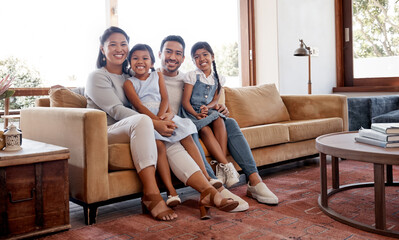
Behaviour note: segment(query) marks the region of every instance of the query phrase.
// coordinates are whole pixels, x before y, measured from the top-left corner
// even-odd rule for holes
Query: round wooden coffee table
[[[343,223],[362,230],[397,238],[399,237],[399,232],[386,229],[385,186],[399,186],[399,182],[393,182],[392,165],[399,165],[399,148],[383,148],[371,145],[355,142],[354,138],[359,134],[356,132],[343,132],[341,133],[334,133],[321,136],[316,139],[316,148],[320,153],[321,187],[321,193],[318,200],[319,206],[324,213],[336,220]],[[332,210],[328,205],[328,198],[339,192],[355,188],[374,187],[375,205],[375,226],[368,225],[343,216]],[[339,181],[339,163],[338,158],[340,158],[373,163],[374,167],[374,183],[357,183],[340,186]],[[326,155],[330,155],[332,158],[331,162],[332,172],[332,189],[327,190],[327,172]],[[385,165],[386,167],[386,181],[385,178]]]

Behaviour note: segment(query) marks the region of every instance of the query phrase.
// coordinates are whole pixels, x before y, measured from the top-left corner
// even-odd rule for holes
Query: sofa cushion
[[[372,118],[372,123],[394,123],[399,122],[399,110],[395,110]]]
[[[225,87],[225,103],[230,113],[230,117],[234,118],[241,128],[245,127],[285,121],[290,119],[287,109],[282,100],[274,84],[266,84],[258,86],[253,86],[238,88],[231,88]]]
[[[283,123],[287,125],[289,133],[290,142],[295,142],[300,141],[317,138],[319,136],[330,133],[343,131],[343,122],[342,118],[336,117],[331,118],[327,118],[307,120],[295,120],[284,122]]]
[[[108,147],[108,155],[109,153],[108,160],[108,165],[109,171],[113,171],[126,170],[135,169],[135,167],[132,160],[130,149],[130,145],[126,143],[120,143],[116,144],[109,144]]]
[[[50,103],[50,107],[61,107],[80,108],[86,108],[87,103],[87,99],[83,96],[68,89],[69,88],[62,87],[58,87],[60,88],[54,88],[50,89],[49,93]]]
[[[289,142],[289,133],[287,125],[283,124],[275,123],[277,124],[271,124],[240,128],[247,141],[251,149],[284,143]]]

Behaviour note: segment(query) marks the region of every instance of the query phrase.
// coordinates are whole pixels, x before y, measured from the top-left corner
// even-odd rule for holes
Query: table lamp
[[[312,90],[311,75],[311,48],[306,45],[302,39],[299,39],[300,43],[300,47],[294,51],[294,56],[308,56],[308,60],[309,64],[308,63],[309,72],[308,89],[308,94],[312,94]]]

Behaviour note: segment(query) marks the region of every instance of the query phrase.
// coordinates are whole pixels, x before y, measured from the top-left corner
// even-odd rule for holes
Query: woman
[[[171,120],[154,120],[131,109],[131,106],[123,91],[123,84],[128,77],[128,63],[127,59],[129,50],[129,37],[122,29],[115,27],[107,28],[100,39],[100,48],[97,63],[97,70],[91,73],[87,81],[85,93],[89,108],[99,109],[107,113],[108,143],[125,143],[129,142],[134,164],[143,185],[143,194],[142,201],[143,209],[147,209],[155,219],[167,221],[177,218],[177,214],[171,209],[167,207],[161,196],[155,178],[155,170],[157,159],[157,151],[154,133],[154,127],[162,136],[171,136],[176,126]],[[184,162],[173,162],[174,158],[169,160],[173,173],[184,183],[192,187],[201,193],[200,206],[202,220],[208,218],[207,209],[212,206],[224,211],[230,211],[237,206],[239,202],[223,198],[209,183],[200,170],[198,166],[178,142],[167,146],[167,150],[174,155],[187,155],[186,159],[179,157],[175,159],[184,159]]]

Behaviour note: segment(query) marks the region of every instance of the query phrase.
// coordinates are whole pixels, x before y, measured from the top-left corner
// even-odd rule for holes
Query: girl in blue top
[[[177,127],[172,136],[168,137],[163,136],[155,130],[155,135],[158,154],[157,169],[167,189],[168,195],[167,205],[171,207],[178,205],[181,201],[172,183],[171,178],[169,165],[167,160],[166,149],[164,142],[168,142],[172,143],[180,141],[192,158],[197,162],[205,176],[216,189],[222,185],[221,181],[215,181],[215,179],[211,179],[207,173],[199,151],[191,137],[192,134],[197,132],[194,124],[188,119],[184,119],[174,115],[169,107],[168,96],[166,87],[163,76],[161,72],[155,72],[153,66],[155,62],[155,58],[151,47],[145,44],[136,44],[131,50],[128,57],[131,68],[135,74],[124,82],[124,90],[127,97],[137,112],[147,115],[153,119],[164,120],[173,120]]]
[[[214,108],[218,103],[222,86],[225,82],[225,78],[218,75],[213,51],[210,45],[206,42],[198,42],[191,48],[191,55],[197,70],[189,72],[186,74],[181,108],[179,114],[184,117],[190,118],[196,126],[199,133],[200,137],[210,154],[216,159],[218,163],[216,167],[216,176],[229,187],[239,182],[239,175],[232,163],[227,161],[227,134],[224,122],[225,116]]]

